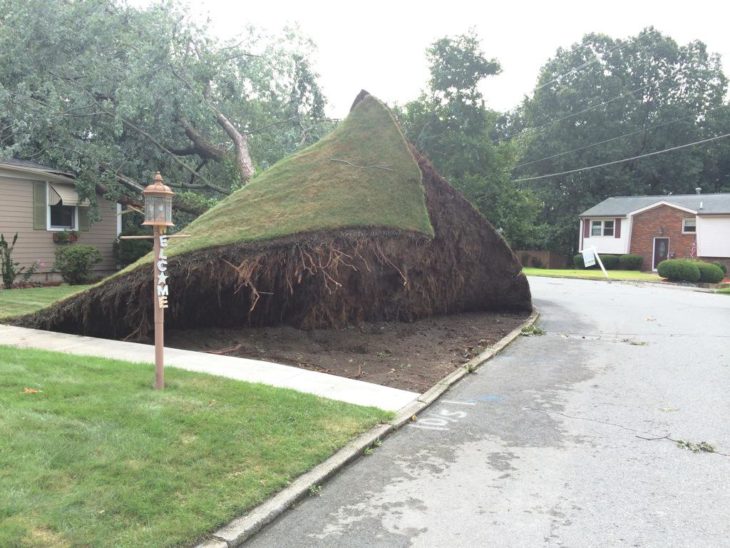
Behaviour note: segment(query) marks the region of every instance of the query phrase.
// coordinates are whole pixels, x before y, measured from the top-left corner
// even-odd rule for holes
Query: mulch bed
[[[166,344],[171,347],[208,352],[275,362],[417,392],[424,392],[452,371],[498,341],[518,326],[527,318],[527,314],[478,312],[428,318],[409,323],[399,322],[369,322],[357,327],[341,329],[318,329],[306,331],[288,327],[248,328],[212,328],[169,331],[166,335]]]

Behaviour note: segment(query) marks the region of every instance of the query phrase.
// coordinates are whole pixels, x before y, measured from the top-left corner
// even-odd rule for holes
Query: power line
[[[586,113],[611,103],[625,96],[631,95],[635,93],[646,89],[666,78],[664,77],[658,81],[649,83],[633,90],[623,92],[616,96],[596,104],[577,112],[572,113],[543,124],[536,126],[524,128],[514,135],[512,138],[516,137],[528,130],[533,130],[537,131],[556,124],[560,122]]]
[[[710,142],[730,137],[730,133],[721,135],[706,139],[653,152],[627,158],[571,170],[549,174],[538,176],[515,179],[511,182],[522,182],[531,181],[581,172],[626,162],[652,156],[658,155],[677,150]]]
[[[591,46],[585,45],[582,47],[591,47],[594,58],[579,65],[570,70],[535,88],[534,92],[544,88],[556,82],[559,82],[562,78],[576,73],[586,67],[596,63],[601,60]],[[605,52],[601,53],[601,55],[608,55],[621,48],[628,46],[631,43],[627,41],[623,44],[620,44],[612,48]]]
[[[678,122],[697,118],[724,106],[724,105],[706,111],[702,115],[698,114],[677,118],[670,121],[645,128],[640,129],[614,137],[555,154],[538,159],[518,164],[514,166],[515,169],[524,166],[530,165],[547,160],[552,159],[591,148],[623,138],[646,132],[655,129],[668,126]]]

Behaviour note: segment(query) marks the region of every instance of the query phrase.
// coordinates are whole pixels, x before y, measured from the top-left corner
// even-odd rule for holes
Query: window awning
[[[79,206],[86,207],[90,205],[88,200],[80,200],[77,192],[73,186],[55,183],[48,183],[49,190],[48,195],[49,205]]]

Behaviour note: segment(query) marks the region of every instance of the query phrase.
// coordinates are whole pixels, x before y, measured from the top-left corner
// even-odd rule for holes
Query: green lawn
[[[56,301],[72,294],[83,290],[91,286],[83,285],[75,286],[64,285],[55,287],[49,287],[6,290],[8,289],[0,289],[0,319],[6,317],[14,316],[33,312],[49,305]]]
[[[356,435],[391,416],[379,410],[354,406],[291,391],[169,369],[165,391],[152,391],[153,366],[0,346],[0,546],[164,546],[190,543],[261,502],[337,450]]]
[[[605,279],[603,272],[599,269],[553,269],[523,268],[523,272],[529,276],[560,277],[594,279]],[[633,271],[609,270],[608,273],[609,279],[615,280],[642,281],[662,281],[661,277],[654,273]]]
[[[728,288],[724,288],[717,290],[717,293],[723,294],[730,295],[730,287],[726,287]]]

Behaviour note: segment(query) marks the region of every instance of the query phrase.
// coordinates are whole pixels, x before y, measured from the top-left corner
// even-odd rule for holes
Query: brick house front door
[[[654,241],[653,264],[653,270],[656,270],[659,263],[662,261],[667,259],[669,254],[669,238],[655,238]]]

